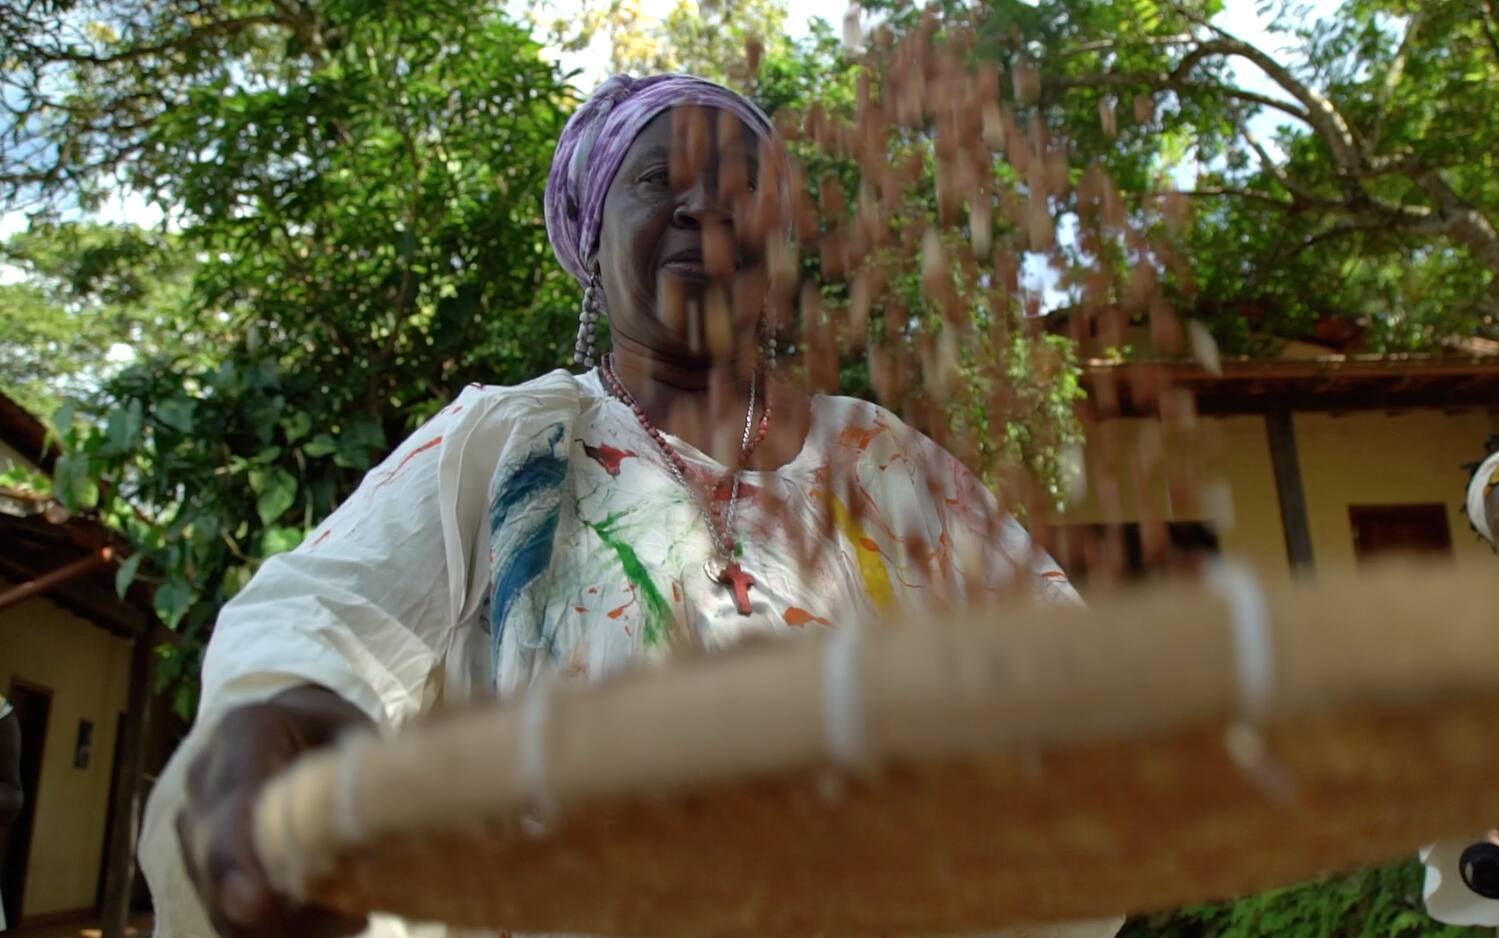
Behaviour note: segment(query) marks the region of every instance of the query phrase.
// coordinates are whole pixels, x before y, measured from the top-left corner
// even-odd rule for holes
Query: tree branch
[[[1418,5],[1408,21],[1407,26],[1395,56],[1381,86],[1376,102],[1373,119],[1373,125],[1369,135],[1366,154],[1378,149],[1383,127],[1385,113],[1396,87],[1403,77],[1411,46],[1417,35],[1424,21],[1425,8]]]
[[[1281,166],[1274,161],[1242,119],[1241,115],[1235,114],[1235,122],[1241,135],[1260,160],[1261,164],[1292,197],[1293,201],[1310,204],[1329,204],[1326,200],[1320,199],[1293,181]]]
[[[1497,60],[1499,60],[1499,0],[1486,0],[1486,8],[1481,14],[1483,30]]]
[[[1307,113],[1293,103],[1243,89],[1214,82],[1192,86],[1174,71],[1151,73],[1108,73],[1064,78],[1047,83],[1046,87],[1062,89],[1112,87],[1147,87],[1181,92],[1190,89],[1219,94],[1232,99],[1280,111],[1305,123],[1310,123]]]
[[[1175,35],[1156,37],[1146,37],[1128,40],[1129,46],[1160,46],[1185,44],[1194,41],[1197,37],[1189,32]],[[1097,51],[1105,51],[1120,48],[1124,43],[1116,39],[1105,39],[1081,43],[1063,50],[1063,56],[1070,56]]]
[[[1231,187],[1207,187],[1188,190],[1175,190],[1155,194],[1161,197],[1172,195],[1178,195],[1193,198],[1219,198],[1224,197],[1241,198],[1265,203],[1282,210],[1293,211],[1298,208],[1298,203],[1280,198],[1272,194],[1256,190]]]
[[[1118,74],[1062,79],[1061,87],[1111,86],[1143,84],[1151,87],[1184,90],[1191,87],[1188,79],[1193,69],[1205,59],[1216,56],[1244,58],[1256,66],[1298,103],[1300,107],[1243,89],[1223,86],[1215,82],[1201,87],[1205,90],[1216,90],[1236,99],[1283,111],[1306,123],[1329,148],[1340,171],[1354,178],[1360,174],[1364,153],[1356,131],[1333,102],[1301,81],[1273,57],[1257,47],[1209,24],[1204,24],[1217,38],[1200,40],[1169,73]]]
[[[259,14],[222,20],[191,28],[187,33],[159,43],[129,47],[107,55],[80,51],[75,48],[43,48],[30,43],[27,48],[39,58],[48,61],[100,67],[130,62],[175,51],[195,44],[206,38],[238,33],[258,25],[290,25],[277,16],[268,14]]]
[[[1499,230],[1492,221],[1469,201],[1453,190],[1437,172],[1429,170],[1415,172],[1411,178],[1438,206],[1432,215],[1441,221],[1440,231],[1473,251],[1481,263],[1499,278]]]
[[[1262,50],[1215,27],[1210,27],[1221,38],[1204,42],[1184,59],[1183,67],[1210,55],[1236,56],[1248,60],[1302,105],[1306,113],[1305,120],[1329,148],[1339,168],[1350,175],[1357,176],[1362,162],[1362,151],[1356,132],[1332,101],[1299,80],[1288,69]]]

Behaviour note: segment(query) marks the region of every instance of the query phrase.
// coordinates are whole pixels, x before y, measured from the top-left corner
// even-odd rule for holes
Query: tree
[[[1133,204],[1171,187],[1165,171],[1194,158],[1201,170],[1185,192],[1199,208],[1183,250],[1192,260],[1192,275],[1165,277],[1180,311],[1206,320],[1231,347],[1242,350],[1275,338],[1307,335],[1328,318],[1358,319],[1372,349],[1420,349],[1499,328],[1499,188],[1494,184],[1493,153],[1498,152],[1499,22],[1492,5],[1460,1],[1413,5],[1391,0],[1349,0],[1332,19],[1297,25],[1302,10],[1282,3],[1277,22],[1297,44],[1289,55],[1261,49],[1212,25],[1218,1],[1161,4],[1134,0],[1067,0],[1039,5],[1003,0],[979,5],[944,3],[944,23],[971,23],[982,33],[979,56],[1004,72],[1009,104],[1020,127],[1031,113],[1071,139],[1077,163],[1101,162]],[[1259,72],[1274,85],[1274,94],[1261,93],[1238,81],[1229,65]],[[1282,122],[1273,140],[1261,139],[1250,128],[1256,116],[1269,113]],[[911,29],[915,11],[889,9],[896,29]]]
[[[0,259],[17,269],[24,279],[0,286],[0,386],[34,413],[52,414],[66,397],[89,394],[134,358],[155,358],[178,349],[201,362],[224,336],[207,329],[190,328],[182,312],[194,265],[176,237],[127,226],[41,223],[0,247]]]
[[[643,15],[639,0],[590,0],[577,9],[570,3],[564,16],[555,0],[530,0],[527,17],[561,49],[575,52],[589,47],[601,36],[609,44],[611,72],[641,75],[662,72],[686,72],[741,88],[747,87],[755,69],[745,58],[746,43],[759,46],[763,53],[785,53],[791,49],[784,30],[787,13],[786,0],[678,0],[665,17],[657,21]]]
[[[190,639],[162,670],[169,677],[193,672],[193,645],[204,638],[220,604],[241,587],[264,557],[291,547],[343,497],[385,449],[472,381],[513,383],[565,362],[576,305],[576,289],[550,260],[539,197],[568,100],[566,87],[525,32],[495,13],[435,0],[431,3],[249,4],[110,4],[59,34],[21,6],[4,16],[17,65],[7,99],[20,112],[9,132],[30,142],[1,164],[10,201],[55,210],[117,177],[170,207],[192,278],[160,320],[194,339],[148,346],[82,406],[65,408],[55,421],[65,450],[55,472],[54,491],[68,506],[96,513],[124,529],[139,551],[122,576],[153,570],[157,611]],[[29,242],[38,297],[73,315],[60,250],[43,264],[43,235]]]

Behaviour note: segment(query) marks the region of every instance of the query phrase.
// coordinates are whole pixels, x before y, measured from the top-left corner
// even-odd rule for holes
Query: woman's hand
[[[214,926],[223,938],[268,938],[292,935],[319,938],[357,934],[366,927],[366,920],[340,915],[323,908],[297,905],[273,892],[254,852],[252,834],[252,811],[262,785],[303,751],[329,745],[345,730],[370,725],[368,718],[348,701],[321,687],[305,686],[288,690],[265,702],[231,710],[223,719],[188,771],[186,803],[175,823],[187,870]]]

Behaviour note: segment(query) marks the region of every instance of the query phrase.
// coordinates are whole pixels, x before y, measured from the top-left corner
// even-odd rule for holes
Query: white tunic
[[[169,938],[213,935],[182,866],[171,822],[181,803],[184,769],[225,711],[309,682],[334,690],[383,726],[397,727],[445,699],[521,689],[543,668],[591,679],[683,643],[711,649],[731,644],[746,634],[821,629],[894,606],[1027,587],[1063,602],[1076,599],[1063,574],[956,459],[881,407],[851,398],[815,397],[807,443],[793,461],[773,472],[744,473],[736,525],[744,568],[754,576],[751,616],[738,615],[731,594],[703,572],[712,541],[699,504],[675,479],[628,407],[606,395],[595,376],[555,372],[514,388],[471,386],[369,474],[356,492],[294,551],[268,559],[245,590],[224,607],[207,650],[198,722],[152,791],[140,855],[157,904],[157,934]],[[376,917],[368,934],[382,938],[453,935],[458,931]],[[1118,930],[1116,921],[1044,927],[1011,934],[1100,938]],[[723,468],[680,440],[673,440],[699,482],[720,476]]]

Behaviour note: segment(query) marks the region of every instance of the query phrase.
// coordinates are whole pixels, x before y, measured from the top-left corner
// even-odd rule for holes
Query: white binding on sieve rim
[[[865,738],[859,667],[864,627],[860,619],[856,618],[838,627],[825,645],[822,664],[824,733],[827,752],[834,765],[843,768],[854,768],[860,765],[864,756]]]
[[[539,836],[556,815],[556,804],[551,788],[547,739],[554,683],[552,672],[545,669],[537,675],[526,691],[521,704],[517,766],[523,784],[530,797],[531,813],[521,818],[521,826],[528,834]]]
[[[333,808],[336,824],[346,845],[358,845],[367,838],[358,799],[358,783],[364,751],[376,738],[372,732],[357,731],[347,735],[340,743],[340,750],[334,784],[334,803]]]
[[[1260,581],[1245,565],[1232,561],[1220,561],[1209,568],[1205,581],[1209,588],[1223,598],[1229,605],[1239,705],[1239,718],[1230,723],[1224,734],[1225,749],[1236,766],[1269,798],[1278,802],[1288,801],[1295,793],[1291,779],[1270,753],[1259,727],[1268,715],[1272,704],[1275,684],[1273,634],[1267,601]]]
[[[1239,703],[1241,716],[1252,723],[1259,724],[1269,711],[1274,687],[1274,668],[1271,625],[1265,595],[1258,579],[1243,563],[1223,561],[1210,566],[1206,579],[1207,585],[1227,602],[1230,610]]]
[[[288,783],[301,777],[294,771],[272,780],[256,801],[256,822],[252,830],[256,857],[275,888],[300,901],[307,898],[309,879],[304,857],[306,851],[295,820],[292,795],[297,786]],[[269,809],[271,817],[267,819],[262,815]],[[203,857],[201,851],[197,859],[202,863]],[[274,828],[276,835],[269,834]],[[266,797],[273,792],[275,797]]]

